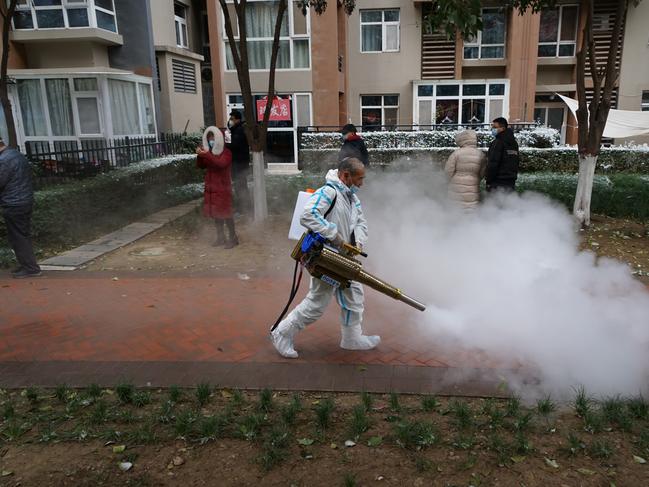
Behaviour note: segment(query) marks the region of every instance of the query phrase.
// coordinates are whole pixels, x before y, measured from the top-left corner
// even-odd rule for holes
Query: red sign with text
[[[275,98],[272,103],[271,112],[269,120],[272,121],[291,121],[291,99],[285,99]],[[267,98],[256,101],[257,107],[257,115],[258,121],[262,121],[263,119],[267,104]]]

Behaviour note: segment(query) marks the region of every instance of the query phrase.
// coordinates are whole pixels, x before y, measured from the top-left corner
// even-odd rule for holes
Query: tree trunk
[[[17,0],[12,0],[6,6],[0,7],[0,11],[2,19],[2,54],[0,66],[0,99],[6,122],[9,140],[5,142],[11,147],[17,148],[17,137],[15,123],[12,109],[8,94],[8,78],[7,74],[10,46],[9,35],[11,28],[11,21],[17,4]]]
[[[573,210],[573,214],[582,226],[590,226],[590,211],[594,174],[598,157],[597,155],[579,154],[579,170],[577,190]]]
[[[257,222],[265,220],[268,214],[265,179],[265,166],[264,151],[252,151],[253,178],[254,184],[253,188],[254,218]]]

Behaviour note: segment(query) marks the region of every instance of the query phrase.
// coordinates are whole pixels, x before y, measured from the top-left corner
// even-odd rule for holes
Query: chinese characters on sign
[[[291,99],[286,99],[274,98],[271,107],[270,121],[291,121]],[[257,107],[257,117],[258,121],[262,121],[263,119],[267,104],[267,99],[264,98],[256,101]]]

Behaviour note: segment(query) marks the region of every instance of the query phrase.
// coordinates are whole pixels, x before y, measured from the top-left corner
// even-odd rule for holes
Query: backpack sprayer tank
[[[365,285],[381,293],[403,302],[421,311],[427,309],[423,304],[401,292],[401,290],[364,271],[360,262],[353,257],[357,255],[367,256],[356,247],[345,243],[340,253],[325,247],[326,239],[319,234],[307,232],[301,238],[291,254],[292,258],[303,264],[311,275],[335,287],[348,288],[352,280]]]

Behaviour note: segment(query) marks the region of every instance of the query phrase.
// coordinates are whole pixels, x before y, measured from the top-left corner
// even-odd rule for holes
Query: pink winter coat
[[[485,175],[487,160],[486,154],[477,148],[477,133],[471,129],[456,134],[455,140],[459,148],[452,153],[445,165],[445,171],[449,179],[448,192],[449,198],[467,209],[475,208],[479,204],[480,198],[479,183]]]

